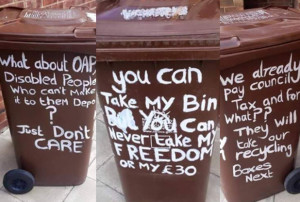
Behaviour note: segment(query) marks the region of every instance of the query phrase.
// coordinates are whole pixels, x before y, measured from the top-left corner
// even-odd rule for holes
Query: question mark
[[[253,118],[254,116],[253,122],[256,122],[256,117],[257,115],[262,113],[262,108],[258,108],[253,110],[254,112]],[[258,112],[255,111],[259,110],[258,111]]]
[[[267,116],[272,112],[272,108],[269,106],[268,106],[264,108],[269,110],[267,111],[265,111],[264,115],[265,123],[267,120]]]
[[[51,109],[50,114],[50,123],[52,126],[53,122],[53,115],[57,112],[57,108],[54,106],[49,106],[45,109],[49,110],[47,109]]]

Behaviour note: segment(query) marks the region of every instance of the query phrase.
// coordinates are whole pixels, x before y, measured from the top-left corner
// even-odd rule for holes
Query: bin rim
[[[219,34],[218,34],[196,35],[191,35],[167,37],[145,37],[141,38],[129,37],[124,37],[120,38],[118,37],[100,36],[102,37],[97,36],[97,61],[133,61],[174,60],[218,60],[220,55],[219,44]]]
[[[10,41],[0,40],[0,51],[5,50],[10,50],[15,51],[15,50],[27,52],[25,51],[37,51],[41,50],[39,47],[43,46],[42,50],[46,51],[56,51],[69,52],[87,54],[95,55],[95,49],[96,45],[95,41],[75,42],[67,42],[69,43],[61,42],[50,42],[52,43],[46,42],[34,42],[14,41]],[[85,48],[82,47],[84,46]]]
[[[219,47],[207,47],[203,48],[199,47],[200,48],[164,48],[159,50],[155,49],[133,49],[130,51],[125,51],[121,49],[97,49],[96,53],[97,61],[100,62],[110,62],[133,61],[177,61],[200,60],[219,60]]]
[[[274,46],[269,46],[256,49],[237,52],[226,54],[222,54],[221,52],[220,59],[220,69],[221,71],[229,68],[233,68],[244,63],[258,59],[264,58],[267,57],[274,55],[282,54],[287,52],[291,52],[296,50],[300,50],[300,40],[295,40],[297,41],[292,41],[287,43],[272,45]]]

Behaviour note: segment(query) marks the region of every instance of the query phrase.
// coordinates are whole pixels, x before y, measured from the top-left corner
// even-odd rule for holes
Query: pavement
[[[15,195],[8,193],[0,183],[0,201],[7,202],[96,202],[96,192],[97,194],[97,202],[125,202],[123,193],[113,155],[105,125],[102,111],[98,104],[97,108],[96,131],[94,138],[88,174],[86,181],[83,185],[74,187],[35,187],[30,193],[23,195]],[[215,144],[209,178],[209,184],[206,202],[227,202],[220,190],[220,184],[219,149],[218,145],[220,144],[219,131],[218,132]],[[0,181],[1,183],[4,174],[9,170],[17,168],[15,160],[14,152],[9,130],[7,129],[0,136]],[[286,192],[282,192],[266,199],[259,201],[262,202],[300,202],[300,195],[291,195]],[[297,165],[297,167],[300,167],[300,148],[299,146]]]

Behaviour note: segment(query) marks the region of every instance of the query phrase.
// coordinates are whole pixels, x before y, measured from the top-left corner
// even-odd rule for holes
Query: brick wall
[[[6,118],[5,110],[4,105],[3,99],[2,96],[1,89],[0,92],[0,133],[8,124]]]
[[[94,0],[0,0],[0,8],[2,8],[8,6],[15,6],[24,8],[28,7],[39,8],[68,8],[71,6],[85,6],[90,8],[91,9],[95,10],[96,8],[96,1]],[[7,122],[6,117],[4,105],[1,91],[1,87],[0,89],[0,132],[7,126]]]
[[[221,12],[228,12],[232,11],[241,10],[243,9],[243,0],[221,0],[220,4],[221,6],[220,5]]]

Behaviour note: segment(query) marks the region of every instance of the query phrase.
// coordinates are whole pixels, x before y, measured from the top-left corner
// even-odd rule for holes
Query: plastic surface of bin
[[[294,163],[300,130],[299,123],[300,106],[299,101],[300,89],[299,85],[300,73],[300,15],[299,11],[292,9],[271,8],[262,9],[253,9],[240,12],[226,14],[221,16],[221,91],[220,106],[221,154],[221,187],[226,197],[229,202],[247,202],[259,200],[284,190],[284,179],[294,167]]]
[[[219,95],[219,61],[219,1],[182,1],[178,0],[158,1],[126,1],[104,1],[98,5],[97,18],[97,82],[101,104],[105,114],[105,118],[112,145],[126,200],[130,202],[168,202],[201,202],[205,201],[213,143],[216,134],[217,118],[217,103]]]
[[[77,8],[64,10],[54,10],[5,8],[0,10],[0,17],[2,24],[0,28],[0,80],[10,128],[14,145],[18,167],[32,173],[35,179],[36,185],[53,185],[57,186],[76,185],[83,183],[86,178],[89,161],[94,125],[96,83],[95,78],[95,13]]]

